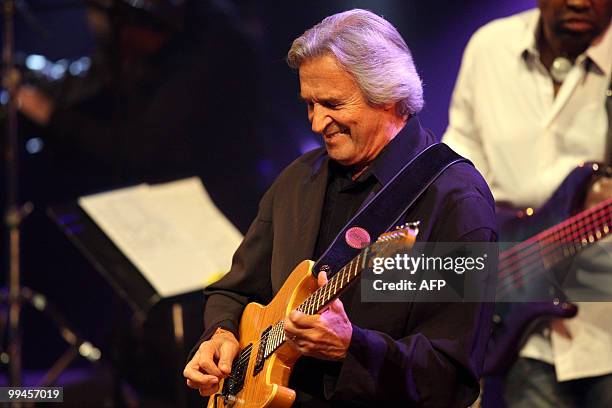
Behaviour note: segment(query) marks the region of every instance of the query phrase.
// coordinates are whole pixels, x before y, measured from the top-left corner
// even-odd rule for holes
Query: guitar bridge
[[[233,360],[231,375],[225,379],[221,393],[227,406],[235,401],[235,397],[242,389],[244,385],[244,381],[252,349],[252,344],[250,344],[242,350],[234,361]]]

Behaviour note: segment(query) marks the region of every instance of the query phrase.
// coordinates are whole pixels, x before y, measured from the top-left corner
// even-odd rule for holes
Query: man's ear
[[[381,106],[381,109],[386,113],[391,114],[399,118],[404,121],[406,121],[410,118],[410,114],[399,115],[397,110],[398,104],[398,102],[394,102],[392,103],[386,104]]]
[[[381,106],[383,110],[388,111],[392,110],[395,111],[397,104],[397,102],[395,102],[391,103],[385,104]]]

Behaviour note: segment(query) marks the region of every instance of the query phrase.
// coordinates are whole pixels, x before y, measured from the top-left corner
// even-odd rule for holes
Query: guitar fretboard
[[[324,306],[337,296],[356,279],[365,268],[367,263],[368,248],[363,251],[329,280],[327,284],[319,288],[308,297],[297,309],[297,310],[307,314],[315,314],[323,309]]]
[[[333,276],[328,281],[325,285],[319,288],[304,300],[296,309],[297,310],[306,314],[315,314],[323,310],[328,303],[342,293],[361,273],[368,266],[368,256],[375,254],[385,253],[389,246],[401,240],[406,236],[407,232],[404,229],[387,233],[375,243],[363,250],[345,266]],[[263,333],[261,337],[262,343],[265,343],[258,358],[260,362],[267,358],[286,340],[284,330],[283,321],[279,321]],[[418,230],[410,230],[409,234],[414,238]]]
[[[331,278],[329,280],[327,284],[319,288],[308,297],[296,310],[308,314],[315,314],[324,308],[324,306],[337,296],[356,279],[366,266],[369,248],[366,248],[356,257]],[[286,339],[282,320],[273,325],[266,336],[266,343],[263,357],[266,358],[274,352]]]
[[[498,295],[502,292],[524,285],[523,278],[530,274],[549,270],[564,260],[573,257],[582,250],[608,236],[612,227],[612,198],[590,209],[583,211],[559,224],[544,231],[500,254],[499,265],[499,278]]]

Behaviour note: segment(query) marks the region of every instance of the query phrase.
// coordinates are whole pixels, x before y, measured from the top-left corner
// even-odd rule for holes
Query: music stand
[[[136,330],[142,329],[145,324],[153,319],[164,320],[168,317],[171,323],[174,362],[175,362],[177,406],[185,406],[187,398],[187,389],[181,374],[187,352],[185,338],[195,341],[201,332],[201,309],[204,301],[202,289],[166,298],[160,295],[142,274],[84,211],[75,202],[50,206],[46,212],[68,239],[106,281],[129,307],[133,313]],[[185,313],[186,309],[195,313]]]

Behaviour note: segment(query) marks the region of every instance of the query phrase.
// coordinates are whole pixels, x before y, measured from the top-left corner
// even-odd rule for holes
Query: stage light
[[[70,74],[74,76],[78,76],[83,74],[88,71],[91,65],[91,61],[90,58],[86,57],[82,57],[77,60],[73,61],[69,66],[69,70]]]
[[[79,354],[90,361],[96,361],[100,359],[101,357],[101,353],[99,349],[94,346],[89,342],[85,341],[79,346]]]
[[[52,79],[57,80],[63,78],[64,74],[65,74],[68,67],[68,61],[64,59],[62,59],[53,64],[52,65],[50,70],[49,75]]]
[[[25,62],[28,69],[36,71],[40,71],[41,70],[45,67],[48,62],[44,56],[35,54],[32,54],[27,57]]]
[[[42,139],[38,137],[35,137],[30,139],[26,141],[25,147],[27,152],[31,154],[35,154],[39,153],[43,150],[44,146],[44,143]]]

